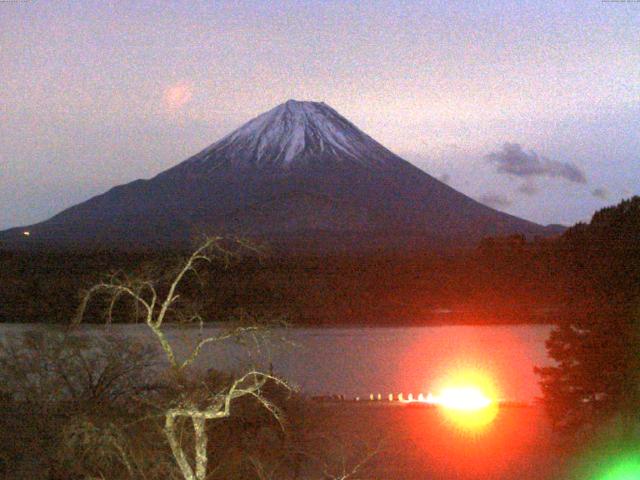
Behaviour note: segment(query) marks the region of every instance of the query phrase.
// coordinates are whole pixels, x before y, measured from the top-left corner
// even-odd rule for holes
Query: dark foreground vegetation
[[[197,376],[176,376],[158,369],[164,364],[161,353],[147,342],[141,343],[122,337],[89,337],[61,331],[46,330],[27,333],[17,338],[4,339],[0,357],[1,396],[0,401],[0,479],[66,480],[81,479],[184,479],[166,436],[165,413],[187,399],[205,405],[212,392],[227,391],[234,380],[230,375],[212,370]],[[207,441],[205,454],[208,460],[207,479],[267,479],[340,478],[341,472],[356,468],[364,474],[369,461],[378,451],[380,439],[341,438],[349,433],[327,429],[328,413],[320,411],[309,402],[270,381],[261,387],[262,398],[267,399],[274,410],[268,409],[251,394],[234,401],[232,416],[218,420],[209,420],[204,427]],[[181,448],[187,453],[195,448],[196,441],[190,418],[178,419],[175,427]]]
[[[604,209],[595,214],[590,224],[580,224],[568,230],[557,243],[557,249],[562,257],[565,274],[563,286],[565,293],[560,309],[555,318],[556,327],[547,343],[549,354],[558,362],[557,366],[539,370],[546,403],[556,428],[569,432],[584,430],[595,430],[605,423],[618,419],[634,442],[638,443],[638,413],[640,409],[640,196],[616,206]]]

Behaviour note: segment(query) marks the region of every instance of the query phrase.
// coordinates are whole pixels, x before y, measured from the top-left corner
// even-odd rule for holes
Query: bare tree
[[[250,335],[255,341],[267,332],[265,324],[258,322],[240,325],[215,335],[205,336],[203,326],[204,320],[197,310],[179,303],[180,295],[179,291],[188,275],[198,275],[197,266],[221,260],[227,264],[236,253],[229,248],[222,237],[208,237],[166,280],[115,275],[89,289],[83,297],[76,321],[82,321],[90,301],[96,294],[105,294],[109,300],[107,311],[107,323],[111,322],[115,306],[121,298],[128,298],[141,318],[157,341],[165,355],[174,378],[186,378],[188,369],[192,367],[205,347],[219,344],[225,340]],[[282,412],[263,392],[266,383],[276,384],[286,389],[290,389],[286,382],[271,373],[264,372],[257,368],[253,368],[242,375],[214,390],[209,388],[199,389],[197,394],[182,391],[168,406],[163,407],[164,425],[163,431],[174,458],[185,480],[203,480],[207,477],[208,463],[206,421],[230,417],[234,402],[243,397],[252,397],[282,423]],[[199,324],[200,334],[198,341],[185,355],[179,356],[166,334],[165,327],[171,320]],[[191,422],[193,435],[193,454],[189,455],[178,431],[177,423],[181,418]],[[253,248],[247,244],[236,241],[235,245],[244,248]]]
[[[112,477],[114,472],[123,473],[117,478],[141,478],[132,451],[133,443],[127,441],[125,422],[119,421],[130,414],[136,398],[153,390],[156,385],[149,383],[150,374],[158,364],[158,348],[130,338],[111,334],[102,336],[84,335],[48,326],[39,326],[21,333],[5,335],[0,343],[0,459],[4,457],[5,468],[16,478],[72,478],[76,472],[85,479],[87,473],[107,467]],[[82,466],[77,461],[78,457],[83,459]]]
[[[323,480],[359,480],[369,478],[367,470],[374,458],[379,455],[382,449],[382,443],[371,445],[361,439],[347,438],[340,438],[334,435],[325,439],[326,444],[330,446],[331,451],[325,452],[323,456],[311,456],[312,460],[317,464]]]
[[[84,336],[47,327],[25,331],[18,335],[7,335],[0,343],[0,382],[15,401],[41,404],[43,408],[54,404],[89,403],[95,404],[116,403],[148,387],[146,380],[151,369],[157,365],[157,349],[137,341],[116,335],[106,335],[99,338]]]
[[[335,435],[328,435],[319,439],[326,448],[314,448],[313,452],[302,449],[295,449],[295,453],[300,457],[309,461],[307,471],[301,478],[323,480],[363,480],[371,478],[371,465],[373,461],[382,451],[381,443],[376,445],[370,445],[357,439],[342,439]],[[259,457],[251,455],[248,460],[259,480],[275,480],[296,479],[300,478],[299,469],[284,465],[282,461],[269,463],[262,461]]]

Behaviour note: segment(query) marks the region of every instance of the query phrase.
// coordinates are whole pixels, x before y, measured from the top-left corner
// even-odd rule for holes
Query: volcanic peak
[[[238,167],[274,168],[289,170],[319,159],[341,163],[352,162],[368,168],[381,169],[403,161],[359,129],[331,107],[322,102],[289,100],[256,117],[188,160],[188,164],[217,164],[225,162]]]

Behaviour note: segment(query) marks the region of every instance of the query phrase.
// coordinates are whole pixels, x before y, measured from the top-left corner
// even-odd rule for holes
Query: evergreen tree
[[[565,274],[564,282],[566,297],[556,325],[547,342],[547,351],[557,363],[554,367],[536,369],[540,375],[544,401],[555,427],[571,431],[598,426],[602,422],[615,416],[636,417],[640,407],[640,197],[635,197],[616,206],[603,209],[596,213],[589,224],[578,224],[565,232],[558,243],[557,257]]]

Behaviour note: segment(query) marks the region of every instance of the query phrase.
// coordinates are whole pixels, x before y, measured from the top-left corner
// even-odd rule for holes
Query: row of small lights
[[[416,399],[413,394],[410,392],[405,400],[403,393],[399,393],[395,398],[395,401],[407,403],[411,402],[415,402],[435,404],[438,403],[436,397],[430,393],[425,397],[421,392]],[[370,393],[369,397],[369,401],[382,401],[382,394],[378,393],[377,395]],[[394,401],[394,393],[389,393],[387,399],[390,403]],[[361,397],[357,396],[359,397],[355,397],[355,401],[360,401]]]

